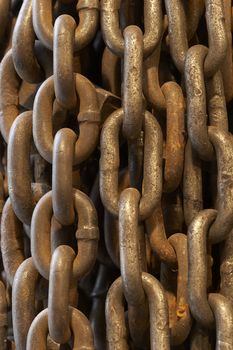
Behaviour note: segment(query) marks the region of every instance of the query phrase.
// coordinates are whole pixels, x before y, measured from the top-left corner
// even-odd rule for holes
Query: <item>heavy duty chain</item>
[[[233,350],[233,135],[233,59],[232,55],[233,5],[230,0],[0,0],[0,194],[1,238],[0,311],[0,350],[14,349],[19,350],[94,350],[169,350]]]

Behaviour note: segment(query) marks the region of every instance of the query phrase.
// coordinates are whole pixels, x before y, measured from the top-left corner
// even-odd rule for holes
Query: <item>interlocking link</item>
[[[185,139],[184,114],[184,100],[183,95],[181,89],[178,84],[172,82],[168,82],[163,84],[161,88],[165,98],[167,115],[166,122],[166,129],[167,133],[166,138],[165,161],[164,178],[164,182],[163,191],[168,192],[174,192],[178,187],[180,183],[183,171],[183,163]]]
[[[140,194],[136,189],[129,188],[122,191],[119,201],[119,238],[120,260],[120,266],[122,278],[124,295],[128,304],[129,327],[132,338],[136,344],[140,344],[142,339],[144,343],[148,324],[148,307],[146,303],[141,276],[142,272],[142,263],[141,265],[139,242],[137,233],[138,229],[138,214]]]
[[[93,0],[89,1],[85,0],[79,0],[77,6],[77,11],[79,14],[79,24],[75,30],[75,39],[74,50],[79,51],[85,47],[93,38],[96,32],[98,24],[98,18],[99,0]],[[46,1],[48,0],[33,0],[33,24],[34,30],[36,34],[39,39],[48,49],[53,50],[53,7],[52,0]]]
[[[125,48],[124,53],[124,73],[123,90],[124,88],[123,107],[124,114],[123,123],[123,131],[125,136],[128,140],[135,139],[140,136],[140,132],[142,127],[143,112],[142,89],[142,74],[143,52],[143,47],[142,32],[139,27],[133,26],[128,26],[124,31],[124,44]]]
[[[146,226],[147,232],[149,236],[149,240],[151,248],[158,256],[161,262],[165,262],[169,265],[176,267],[177,263],[177,258],[174,250],[172,246],[169,242],[167,238],[166,229],[164,223],[164,219],[162,209],[159,205],[154,211],[151,216],[147,218],[146,222]]]
[[[232,305],[230,301],[222,295],[220,294],[214,293],[210,293],[208,299],[209,303],[214,313],[216,321],[216,349],[220,349],[224,347],[231,349],[233,345],[232,338],[233,323],[232,314]]]
[[[75,253],[70,246],[61,246],[57,247],[52,256],[50,272],[49,284],[48,315],[48,323],[49,331],[50,335],[55,342],[60,343],[66,343],[69,339],[71,335],[69,324],[69,291],[72,279],[72,274],[73,262],[75,257]]]
[[[158,281],[152,276],[144,272],[142,275],[142,279],[143,287],[148,298],[149,306],[151,312],[150,315],[150,321],[151,327],[150,331],[151,341],[151,349],[156,350],[162,349],[169,350],[169,338],[168,315],[168,308],[164,290]],[[120,276],[112,285],[108,293],[106,304],[107,334],[108,348],[111,349],[130,349],[129,348],[126,342],[126,328],[123,321],[124,319],[124,311],[122,299],[123,293],[122,281]]]
[[[25,225],[30,225],[32,214],[36,203],[48,190],[50,187],[43,183],[33,183],[32,181],[31,166],[30,161],[32,137],[32,111],[26,111],[17,117],[11,128],[9,137],[8,158],[8,170],[7,174],[8,176],[9,196],[16,215]],[[14,151],[17,150],[17,153]]]
[[[26,348],[27,335],[32,322],[36,315],[36,292],[39,280],[39,275],[38,271],[34,266],[32,258],[28,258],[21,264],[16,273],[13,284],[12,293],[12,300],[13,322],[14,334],[15,342],[17,349],[22,350]]]
[[[35,42],[36,36],[33,28],[32,21],[32,0],[26,0],[23,4],[20,10],[15,26],[13,36],[13,40],[12,55],[14,63],[15,68],[18,74],[22,79],[31,83],[38,83],[44,80],[44,73],[37,59],[35,49]]]
[[[205,328],[212,328],[214,325],[214,317],[207,298],[207,273],[208,268],[207,266],[208,262],[207,257],[207,233],[211,224],[216,217],[216,210],[206,210],[200,211],[193,220],[189,227],[188,238],[189,262],[188,292],[190,306],[193,317]]]
[[[122,1],[116,0],[101,0],[101,26],[103,34],[104,39],[106,44],[112,52],[120,56],[122,56],[124,52],[124,40],[120,29],[119,22],[119,16],[120,2]],[[145,57],[151,54],[159,42],[162,32],[162,13],[161,0],[144,0],[144,18],[145,32],[143,38],[144,47],[143,51]]]
[[[78,164],[87,159],[96,147],[98,141],[99,133],[100,116],[97,97],[95,89],[88,79],[78,73],[76,76],[76,87],[80,100],[80,104],[78,116],[79,126],[79,137],[75,146],[75,151],[74,164]],[[38,150],[42,157],[49,162],[52,163],[53,153],[53,128],[52,124],[53,106],[55,94],[54,83],[54,78],[52,77],[46,80],[41,86],[36,96],[33,112],[33,134],[35,143]]]
[[[210,229],[209,238],[212,243],[216,243],[220,241],[225,239],[230,232],[232,228],[232,200],[231,189],[232,187],[231,182],[232,176],[231,172],[233,168],[231,164],[232,164],[233,139],[231,134],[215,128],[216,127],[209,127],[208,132],[211,141],[215,148],[216,152],[217,161],[218,169],[218,176],[217,180],[218,182],[217,189],[218,191],[216,201],[216,207],[218,211],[217,217]]]
[[[63,107],[67,109],[71,109],[75,107],[77,103],[75,84],[73,56],[74,54],[73,50],[74,44],[76,22],[71,16],[63,15],[58,17],[54,25],[54,49],[53,47],[54,55],[54,85],[55,95],[57,100]]]
[[[99,234],[95,209],[90,199],[85,194],[75,189],[73,193],[73,198],[75,210],[79,216],[78,225],[75,235],[76,235],[78,245],[78,254],[75,258],[73,269],[73,273],[75,277],[80,278],[89,272],[95,262],[96,257]],[[31,248],[33,260],[37,269],[44,278],[49,279],[49,274],[51,259],[51,243],[50,239],[51,223],[51,219],[53,214],[52,205],[52,193],[50,191],[40,199],[34,211],[31,226]],[[41,231],[40,226],[43,225],[43,234]]]
[[[89,350],[94,350],[93,337],[89,321],[79,310],[70,307],[69,311],[70,315],[70,327],[74,334],[74,348],[85,348]],[[47,350],[48,323],[48,309],[45,309],[39,313],[34,319],[31,325],[27,339],[27,343],[26,350]]]
[[[207,48],[199,45],[195,45],[189,49],[186,59],[185,64],[185,73],[187,97],[187,123],[189,137],[193,147],[197,152],[201,159],[205,160],[209,160],[213,159],[214,152],[213,147],[208,138],[207,128],[206,126],[207,122],[206,103],[206,95],[204,77],[203,64],[208,52]]]
[[[169,237],[169,242],[172,246],[176,252],[178,269],[177,276],[177,288],[176,305],[174,321],[172,320],[171,327],[171,345],[177,345],[182,344],[187,338],[192,326],[192,321],[189,308],[188,297],[188,288],[187,290],[188,282],[188,266],[187,243],[187,239],[186,235],[182,234],[174,234]],[[169,287],[169,281],[167,281]],[[169,303],[169,297],[168,300]]]
[[[150,112],[146,111],[144,118],[144,125],[143,127],[145,136],[144,145],[144,177],[143,181],[144,187],[144,192],[140,200],[139,207],[139,219],[142,220],[148,217],[156,206],[161,198],[162,186],[162,160],[161,156],[162,150],[162,137],[159,125]],[[100,171],[100,189],[102,201],[106,207],[113,215],[118,216],[118,201],[119,196],[118,191],[118,170],[120,162],[119,157],[119,134],[121,126],[123,122],[123,110],[119,109],[110,116],[106,121],[103,127],[101,137],[101,148]]]
[[[77,135],[70,129],[63,128],[57,132],[55,137],[54,144],[53,158],[52,191],[52,195],[54,215],[59,222],[64,225],[71,225],[75,220],[75,215],[73,201],[73,193],[72,170],[73,160],[75,148],[75,144],[77,139]],[[64,178],[61,178],[60,174],[64,174]]]
[[[3,264],[7,279],[8,283],[13,284],[15,274],[21,263],[25,260],[23,236],[23,225],[17,217],[14,212],[11,201],[9,197],[4,206],[2,215],[1,226],[1,249]]]
[[[3,137],[6,142],[8,141],[9,133],[13,122],[20,113],[19,100],[19,89],[21,84],[21,80],[16,71],[13,63],[12,54],[12,50],[9,50],[7,54],[4,57],[1,63],[0,74],[0,92],[1,100],[0,104],[1,114],[1,132]]]

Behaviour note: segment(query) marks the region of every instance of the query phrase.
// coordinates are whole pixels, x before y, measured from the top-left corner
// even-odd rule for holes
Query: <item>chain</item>
[[[233,93],[232,26],[233,5],[231,0],[23,0],[0,0],[0,216],[1,220],[0,257],[0,350],[82,350],[149,350],[229,350],[233,349],[233,139],[232,133]]]

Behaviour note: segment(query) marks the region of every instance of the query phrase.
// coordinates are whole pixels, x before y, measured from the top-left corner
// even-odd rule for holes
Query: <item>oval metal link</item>
[[[149,216],[158,203],[161,197],[162,187],[162,168],[162,137],[159,125],[153,116],[147,111],[146,111],[144,119],[144,131],[145,135],[144,148],[144,168],[143,191],[139,206],[139,220],[143,220]],[[118,216],[118,203],[119,199],[118,188],[118,170],[120,161],[119,158],[119,142],[118,137],[123,120],[123,110],[120,109],[110,115],[103,127],[101,137],[100,179],[100,188],[101,198],[105,206],[113,215]]]
[[[216,350],[224,349],[231,349],[233,346],[232,331],[233,333],[233,311],[231,302],[226,298],[220,294],[214,293],[209,293],[208,300],[214,314],[216,322]]]
[[[206,47],[206,56],[203,57],[204,63],[204,71],[205,77],[211,78],[219,69],[226,55],[227,47],[227,35],[224,18],[224,9],[222,0],[205,0],[206,13],[206,18],[208,34],[209,48]],[[188,40],[186,20],[184,9],[184,3],[180,0],[166,0],[165,2],[168,18],[169,40],[172,57],[176,65],[180,72],[183,72],[188,50]]]
[[[205,77],[211,77],[217,72],[226,56],[227,48],[227,36],[225,23],[224,10],[223,0],[205,0],[205,5],[206,13],[205,11],[208,36],[208,42],[209,48],[208,53],[205,59],[204,65]]]
[[[26,225],[30,225],[33,211],[36,203],[50,188],[46,184],[32,183],[32,175],[30,158],[32,138],[32,111],[27,111],[18,116],[12,125],[10,132],[8,144],[8,182],[9,194],[14,211],[18,218]]]
[[[232,38],[231,23],[232,19],[231,8],[231,0],[226,0],[224,1],[223,2],[226,31],[227,43],[227,50],[225,58],[222,63],[221,68],[221,69],[223,80],[226,102],[230,102],[232,100],[233,96],[233,72],[232,51]]]
[[[98,25],[99,9],[99,0],[79,0],[77,6],[77,11],[79,15],[79,23],[75,31],[75,38],[74,51],[79,51],[89,44],[93,38],[96,33]],[[48,49],[53,50],[53,35],[54,27],[53,29],[52,10],[52,0],[33,0],[33,24],[35,32],[40,41],[45,45]]]
[[[171,327],[171,345],[177,345],[182,344],[187,338],[190,332],[192,324],[188,301],[188,260],[187,243],[187,239],[186,235],[177,233],[169,237],[168,241],[172,246],[176,253],[177,261],[178,265],[177,278],[176,308],[176,322]]]
[[[172,246],[169,242],[167,238],[162,210],[161,205],[158,205],[150,217],[145,222],[151,248],[158,256],[161,261],[171,266],[176,267],[177,265],[177,258],[174,250]]]
[[[124,75],[123,86],[123,109],[124,113],[123,124],[123,133],[127,140],[137,139],[140,135],[143,120],[143,116],[142,83],[142,74],[143,52],[143,40],[142,32],[140,28],[136,26],[128,26],[124,31],[124,47],[125,45],[124,54],[124,70],[123,77]]]
[[[32,113],[30,110],[29,112],[25,112],[18,116],[11,128],[9,137],[8,156],[8,178],[9,194],[15,212],[19,219],[26,224],[30,225],[32,213],[34,208],[34,200],[31,188],[32,176],[31,172],[30,155],[32,136]]]
[[[75,152],[75,144],[77,139],[77,135],[70,129],[64,128],[57,132],[54,140],[53,153],[52,192],[52,199],[54,215],[59,222],[63,225],[71,225],[75,220],[75,216],[73,198],[73,179],[72,175],[74,154]],[[61,174],[64,176],[61,179]]]
[[[36,289],[38,282],[39,278],[39,274],[33,263],[32,258],[29,258],[22,262],[22,263],[17,270],[14,280],[12,290],[12,298],[13,324],[15,344],[18,350],[25,350],[26,348],[27,335],[31,324],[36,314],[35,299],[36,301]]]
[[[161,39],[160,42],[154,51],[149,57],[145,59],[143,67],[144,68],[143,85],[143,92],[145,96],[148,101],[153,107],[155,111],[159,110],[165,110],[166,106],[165,98],[163,93],[161,90],[159,78],[159,69],[160,57],[162,41]]]
[[[129,328],[134,343],[143,346],[139,343],[143,340],[144,345],[148,323],[148,306],[147,306],[141,278],[142,268],[139,258],[139,248],[138,225],[138,215],[140,194],[135,188],[129,188],[122,191],[119,201],[119,238],[120,260],[120,267],[122,278],[124,295],[128,304],[128,308]]]
[[[184,8],[184,4],[182,0],[165,0],[166,11],[168,18],[168,23],[169,43],[171,54],[174,62],[179,71],[183,73],[184,65],[188,49],[187,29],[186,18]]]
[[[231,282],[232,277],[233,265],[233,231],[232,229],[227,238],[223,243],[222,245],[222,249],[220,253],[221,264],[220,265],[220,276],[221,278],[220,293],[232,302],[233,301],[233,297],[232,288],[233,286]]]
[[[60,245],[53,253],[51,263],[49,279],[49,288],[48,311],[48,321],[49,333],[52,338],[55,342],[63,344],[69,341],[71,334],[69,324],[70,313],[69,312],[69,293],[70,283],[72,278],[73,262],[75,258],[75,253],[71,247],[63,245]]]
[[[94,345],[92,332],[90,324],[88,320],[85,315],[78,310],[74,308],[70,307],[70,327],[74,335],[74,349],[79,349],[83,348],[87,350],[94,350]],[[47,350],[48,322],[48,309],[43,309],[35,318],[32,323],[28,334],[27,341],[27,345],[26,350]]]
[[[90,81],[80,74],[76,74],[76,90],[80,100],[80,105],[78,117],[79,127],[79,137],[75,146],[75,150],[74,165],[81,163],[88,158],[97,146],[99,135],[100,113],[98,105],[96,90]],[[33,111],[33,133],[34,141],[39,152],[43,158],[52,164],[53,150],[53,144],[54,140],[52,122],[52,109],[55,96],[54,87],[54,78],[50,77],[44,82],[39,89],[35,99]]]
[[[206,88],[208,108],[209,120],[209,124],[218,128],[224,131],[228,131],[228,124],[227,109],[224,89],[222,75],[220,71],[218,71],[212,78],[207,80],[206,83]]]
[[[203,68],[203,62],[209,50],[205,47],[200,45],[196,45],[191,47],[188,51],[185,62],[185,80],[187,96],[187,127],[189,138],[191,142],[193,147],[199,155],[201,159],[206,160],[212,160],[214,155],[213,147],[208,137],[207,126],[206,97],[206,91],[204,79]]]
[[[75,84],[74,65],[73,61],[74,59],[74,54],[73,50],[74,46],[75,30],[76,25],[75,21],[71,16],[65,15],[60,15],[56,20],[54,26],[54,42],[53,46],[54,68],[54,85],[55,95],[57,100],[63,107],[67,109],[71,109],[75,107],[77,103],[77,100]]]
[[[15,26],[13,34],[12,51],[12,55],[15,68],[18,74],[22,80],[25,80],[30,83],[38,83],[44,80],[44,73],[36,57],[35,44],[36,35],[35,35],[32,23],[32,0],[25,0],[20,10]]]
[[[119,22],[119,18],[120,0],[101,0],[101,26],[104,40],[109,49],[114,53],[120,56],[123,56],[124,50],[124,40],[120,29]],[[163,25],[162,20],[162,9],[161,0],[144,0],[144,21],[145,31],[143,39],[144,47],[143,53],[145,58],[152,53],[159,42],[162,34],[162,29]]]
[[[225,239],[232,229],[233,225],[233,204],[232,200],[233,192],[233,187],[232,183],[233,179],[233,136],[229,132],[223,131],[218,128],[214,127],[209,127],[208,132],[210,140],[214,146],[216,152],[218,171],[217,185],[217,189],[216,208],[218,212],[217,217],[210,229],[209,234],[209,239],[212,244],[217,243]]]
[[[188,229],[188,262],[189,266],[188,283],[188,296],[191,313],[196,320],[204,327],[210,329],[214,327],[214,316],[209,304],[207,296],[207,243],[209,227],[216,217],[217,213],[214,209],[206,209],[197,214],[191,223]]]
[[[168,308],[164,290],[159,282],[150,274],[143,272],[142,275],[142,281],[144,289],[148,299],[150,312],[150,332],[151,350],[159,350],[163,349],[166,350],[170,349],[169,340],[168,313]],[[126,339],[126,328],[124,323],[123,284],[121,277],[119,277],[111,286],[108,292],[106,304],[107,334],[108,348],[112,350],[120,349],[125,350],[129,349]]]
[[[168,82],[162,85],[161,89],[164,95],[166,103],[166,110],[167,114],[166,121],[166,134],[165,157],[164,178],[164,182],[163,191],[168,192],[174,192],[178,187],[181,181],[182,176],[183,172],[184,154],[185,140],[185,129],[184,106],[184,99],[182,91],[178,84],[174,82]]]
[[[25,259],[23,239],[24,232],[23,231],[23,226],[22,224],[14,213],[10,198],[9,197],[4,206],[2,214],[1,225],[1,249],[3,264],[6,275],[7,280],[12,286],[14,277],[17,270],[21,264]]]
[[[1,63],[0,72],[0,115],[1,121],[0,125],[1,133],[5,141],[8,142],[8,140],[10,129],[13,123],[16,118],[20,113],[19,106],[19,89],[21,84],[21,80],[16,71],[13,63],[12,54],[12,50],[9,50],[7,54],[4,57]]]
[[[95,209],[90,199],[85,194],[75,189],[73,193],[74,199],[74,204],[75,210],[78,215],[78,226],[76,231],[76,235],[78,247],[78,254],[75,259],[73,267],[73,274],[76,278],[80,278],[87,274],[94,265],[96,258],[99,234],[97,223],[97,218]],[[52,206],[52,193],[50,191],[40,199],[34,210],[31,225],[31,247],[32,257],[36,267],[40,273],[44,278],[49,279],[49,274],[51,258],[51,243],[50,239],[51,225],[51,221],[53,213]],[[41,232],[41,225],[43,226],[43,230]]]

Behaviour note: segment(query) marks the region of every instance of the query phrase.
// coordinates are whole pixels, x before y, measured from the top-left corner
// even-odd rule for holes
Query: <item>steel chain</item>
[[[0,350],[54,350],[58,349],[161,350],[233,350],[233,125],[231,116],[233,112],[233,65],[232,52],[233,6],[232,0],[25,0],[0,0],[0,217],[1,221],[0,256]]]

